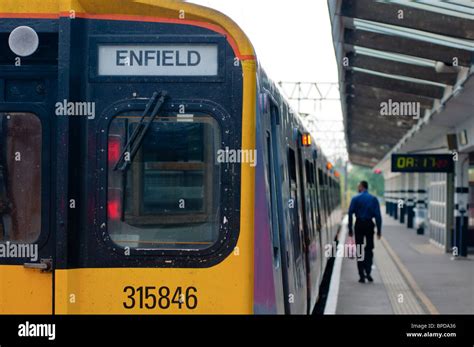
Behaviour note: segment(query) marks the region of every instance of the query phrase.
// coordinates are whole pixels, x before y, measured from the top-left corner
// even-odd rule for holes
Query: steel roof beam
[[[348,112],[350,116],[356,117],[361,115],[365,115],[371,119],[378,120],[378,119],[388,121],[388,122],[393,121],[395,122],[400,120],[411,121],[415,122],[415,120],[406,116],[382,116],[379,109],[369,108],[351,103],[348,106]]]
[[[383,155],[381,152],[377,152],[377,150],[372,146],[373,147],[367,146],[363,146],[359,144],[354,146],[350,149],[352,154],[354,153],[359,155],[363,155],[370,160],[371,157],[376,157],[377,159],[383,157]]]
[[[434,99],[406,93],[380,88],[373,87],[365,85],[356,85],[348,85],[346,88],[346,101],[357,103],[359,98],[363,99],[369,105],[374,105],[373,107],[380,109],[380,102],[386,102],[390,99],[397,102],[419,102],[423,109],[432,109]]]
[[[369,70],[395,75],[399,75],[408,77],[450,85],[454,85],[457,80],[457,73],[437,73],[434,68],[430,68],[425,66],[421,66],[389,60],[383,59],[357,54],[351,54],[349,57],[349,66]]]
[[[382,106],[382,102],[389,102],[390,98],[384,99],[380,99],[373,95],[363,95],[362,92],[359,92],[353,95],[356,95],[353,97],[348,96],[346,99],[348,105],[351,105],[361,107],[372,110],[380,114]],[[423,116],[424,112],[432,107],[420,102],[420,108],[421,116]],[[392,103],[395,102],[417,102],[415,101],[403,100],[396,98],[397,99],[392,99]]]
[[[391,144],[396,144],[405,133],[405,129],[400,131],[397,127],[388,127],[385,129],[380,129],[380,128],[375,131],[368,131],[367,126],[366,128],[367,123],[363,121],[358,121],[356,122],[351,122],[351,129],[350,133],[351,145],[355,142],[366,142],[370,143],[379,144],[379,145],[393,143]]]
[[[471,52],[464,50],[412,39],[361,30],[345,29],[344,36],[344,43],[351,45],[364,47],[377,50],[401,54],[428,59],[442,62],[449,66],[452,66],[456,57],[459,66],[471,67],[472,56]]]
[[[377,163],[370,160],[371,159],[363,155],[360,155],[351,153],[349,156],[350,162],[356,165],[367,167],[372,167]],[[378,162],[381,159],[376,158]]]
[[[444,96],[444,88],[438,86],[401,80],[400,79],[385,77],[357,71],[347,71],[345,80],[347,84],[351,86],[360,85],[364,85],[377,88],[390,90],[403,93],[418,95],[429,98],[440,99]]]
[[[363,120],[366,122],[372,122],[372,124],[377,125],[397,126],[398,122],[403,121],[406,126],[402,126],[398,127],[404,131],[408,130],[416,121],[415,119],[404,116],[381,116],[378,110],[369,109],[355,105],[350,105],[348,109],[348,113],[350,114],[352,119],[359,120]],[[385,124],[380,124],[381,121]]]
[[[405,27],[409,28],[463,39],[474,40],[474,21],[472,20],[422,10],[397,4],[393,4],[370,0],[343,0],[341,10],[341,14],[346,17],[356,18]],[[399,11],[403,9],[403,19],[399,19]]]

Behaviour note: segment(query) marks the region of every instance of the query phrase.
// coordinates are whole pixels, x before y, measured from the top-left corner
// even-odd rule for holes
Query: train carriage
[[[0,313],[86,314],[311,313],[318,298],[318,289],[327,260],[323,249],[335,239],[340,218],[338,178],[298,117],[260,67],[249,39],[232,20],[213,10],[192,4],[166,0],[114,1],[70,0],[5,0],[0,3],[0,204],[0,248],[11,255],[0,257]]]

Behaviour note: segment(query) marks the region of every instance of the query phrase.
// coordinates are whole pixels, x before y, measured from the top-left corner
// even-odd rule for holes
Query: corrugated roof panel
[[[352,70],[369,74],[384,77],[410,82],[441,87],[446,87],[446,85],[445,84],[429,81],[413,78],[399,75],[395,75],[389,74],[384,73],[371,70],[363,69],[355,67],[353,67]]]
[[[468,19],[474,19],[474,3],[471,1],[444,1],[422,0],[409,1],[407,0],[379,0],[379,2],[398,4],[405,6],[427,11],[434,12],[445,15],[458,17]]]
[[[353,23],[356,29],[374,32],[384,34],[403,37],[406,38],[418,40],[431,43],[465,50],[474,51],[474,41],[455,38],[451,37],[427,32],[409,28],[376,22],[355,18],[354,17]]]
[[[382,51],[372,49],[358,46],[354,46],[354,53],[358,54],[389,60],[415,65],[435,68],[436,64],[436,61],[417,57],[399,54]]]

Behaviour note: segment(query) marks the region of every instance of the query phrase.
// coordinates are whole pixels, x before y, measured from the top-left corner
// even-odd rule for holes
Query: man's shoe
[[[369,282],[373,282],[373,278],[369,275],[366,275],[366,277]]]
[[[365,278],[361,277],[358,282],[361,283],[365,283]]]

